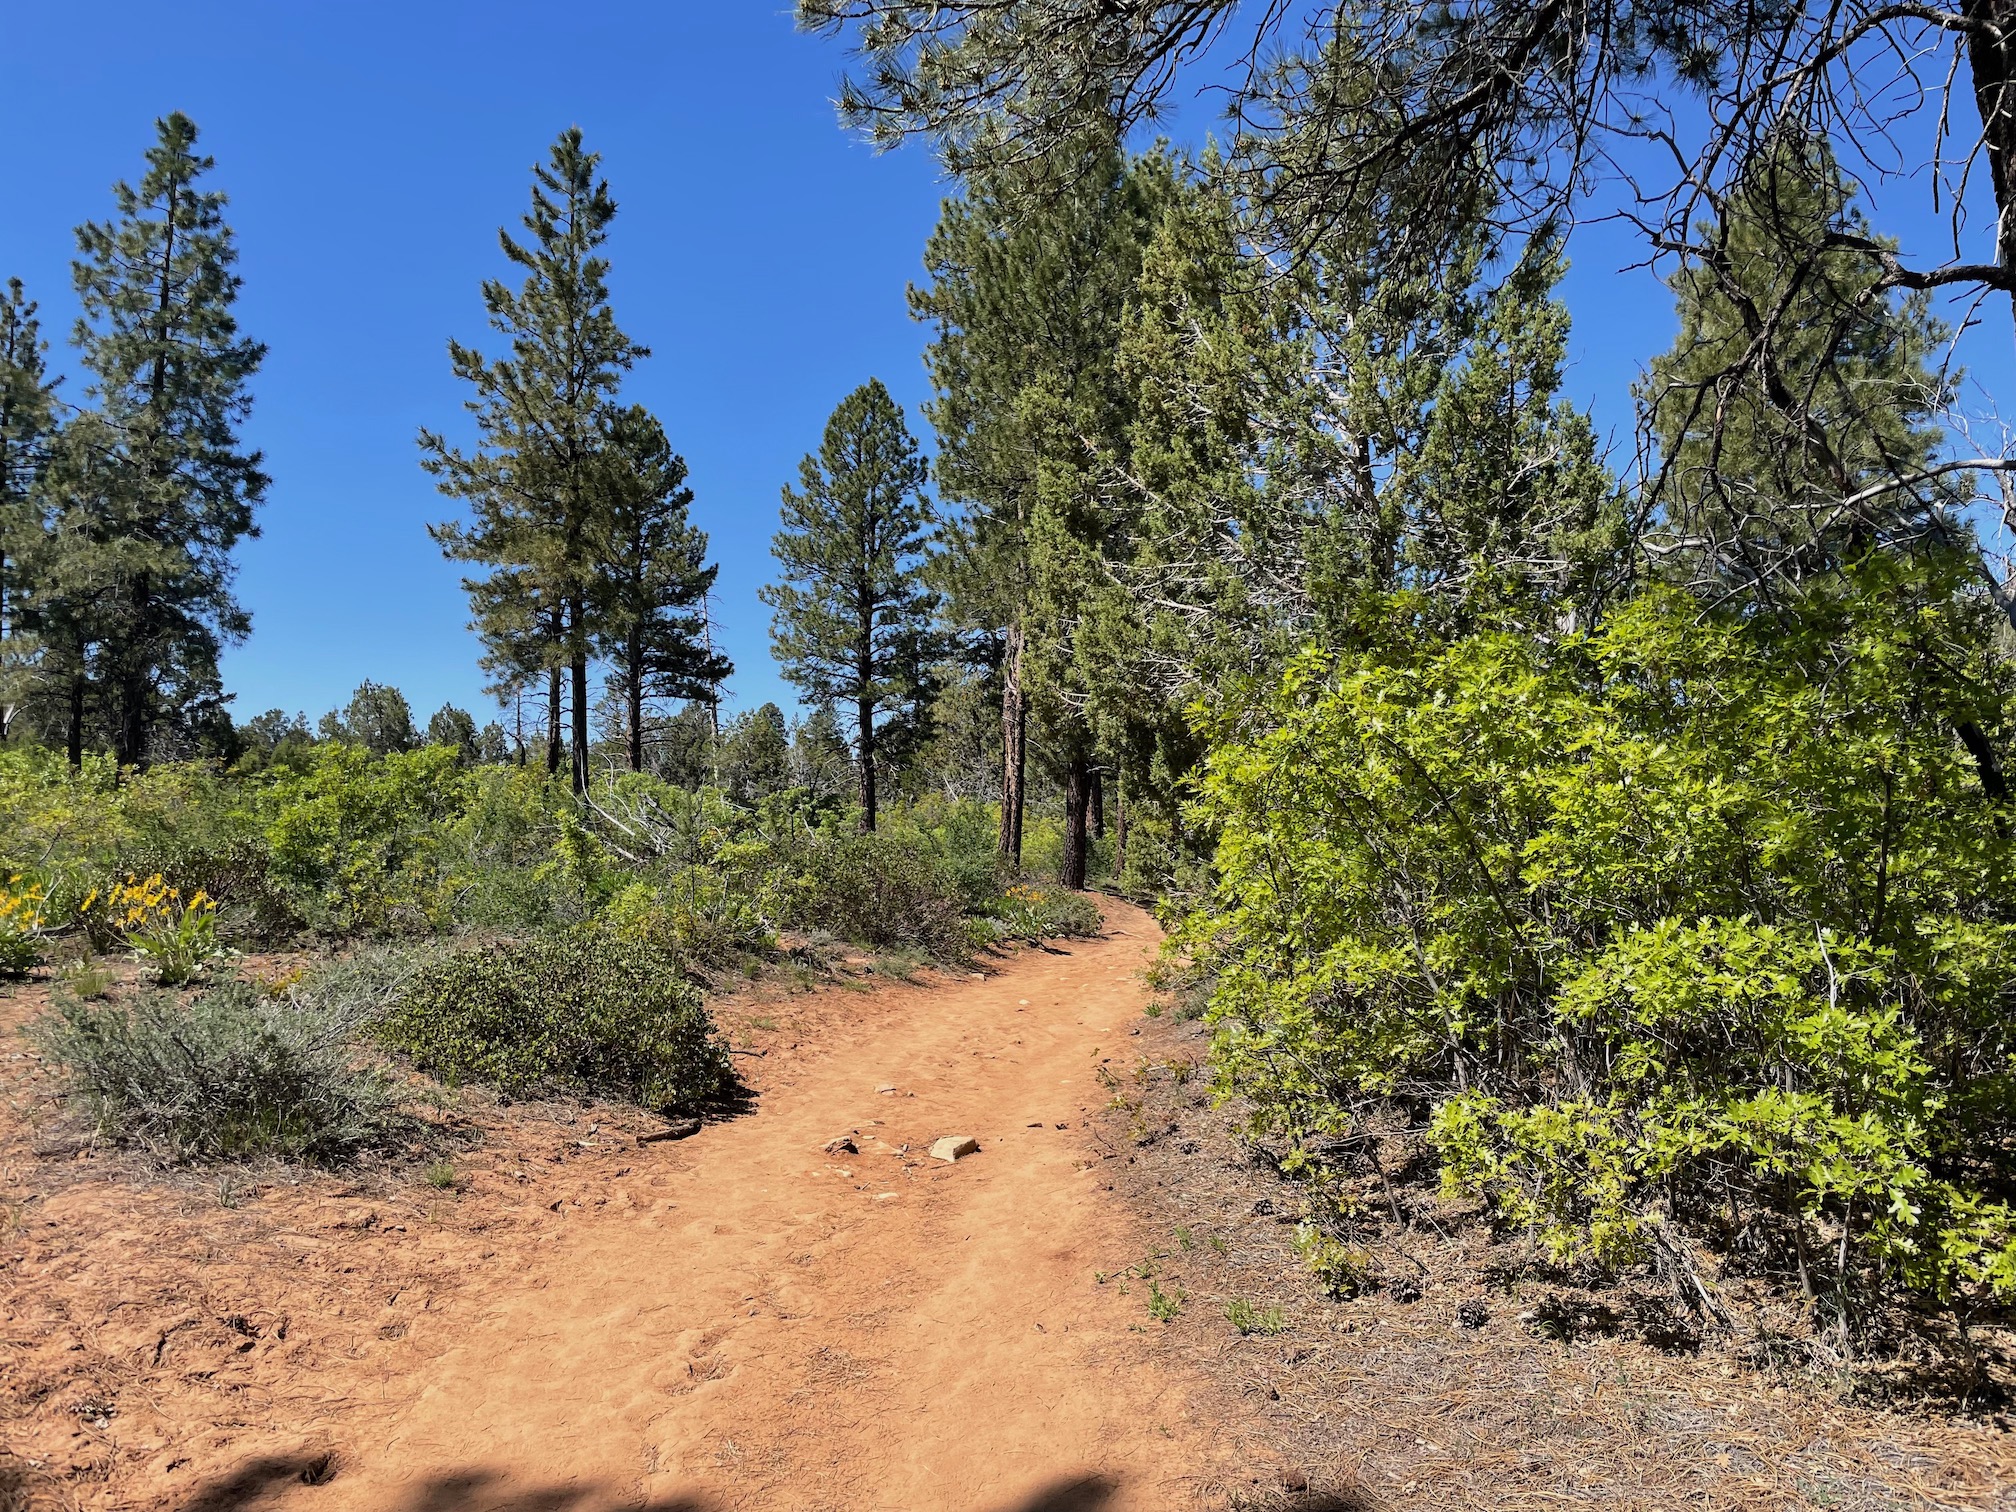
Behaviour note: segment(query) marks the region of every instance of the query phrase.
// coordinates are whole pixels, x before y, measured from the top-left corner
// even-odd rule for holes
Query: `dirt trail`
[[[831,1028],[776,1068],[756,1111],[682,1142],[607,1152],[564,1169],[486,1170],[465,1202],[516,1200],[517,1221],[470,1222],[412,1260],[412,1292],[392,1292],[367,1347],[319,1347],[259,1374],[260,1422],[228,1437],[230,1460],[183,1458],[174,1501],[160,1479],[136,1480],[114,1504],[419,1512],[788,1509],[1056,1512],[1192,1507],[1228,1467],[1198,1384],[1157,1360],[1142,1297],[1094,1280],[1140,1259],[1149,1242],[1102,1186],[1102,1154],[1085,1113],[1104,1097],[1095,1075],[1104,1057],[1126,1064],[1155,926],[1134,909],[1110,907],[1108,937],[1018,956],[996,975],[835,1001]],[[975,1136],[982,1152],[948,1166],[924,1156],[943,1134]],[[860,1152],[829,1157],[822,1146],[846,1135]],[[166,1445],[153,1472],[178,1468]]]

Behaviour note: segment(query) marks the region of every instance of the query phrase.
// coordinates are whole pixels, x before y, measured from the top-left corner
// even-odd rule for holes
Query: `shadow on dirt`
[[[596,1484],[530,1486],[512,1482],[499,1472],[477,1469],[427,1477],[386,1502],[381,1512],[620,1512],[726,1512],[723,1504],[686,1496],[637,1503]],[[196,1489],[178,1512],[249,1512],[262,1507],[308,1507],[314,1498],[300,1495],[301,1488],[319,1486],[338,1478],[341,1464],[328,1452],[304,1452],[297,1455],[260,1457]],[[1107,1475],[1063,1478],[1022,1500],[984,1512],[1103,1512],[1120,1490],[1120,1482]],[[1355,1500],[1321,1496],[1288,1502],[1300,1512],[1365,1512],[1369,1504]]]

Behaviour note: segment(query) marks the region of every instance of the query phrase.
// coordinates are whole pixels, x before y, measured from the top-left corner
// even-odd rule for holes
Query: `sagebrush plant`
[[[1250,1095],[1257,1133],[1288,1136],[1290,1165],[1311,1172],[1387,1098],[1428,1111],[1447,1183],[1536,1235],[1556,1257],[1616,1264],[1771,1214],[1752,1234],[1784,1236],[1783,1265],[1811,1291],[1903,1283],[1937,1297],[2016,1294],[2016,1215],[2004,1199],[2016,1126],[2016,817],[1960,737],[2007,738],[2012,694],[1979,605],[1938,572],[1880,560],[1776,619],[1720,617],[1676,592],[1647,591],[1592,631],[1549,642],[1486,630],[1440,644],[1393,626],[1357,654],[1301,656],[1264,709],[1222,713],[1197,817],[1217,834],[1217,890],[1183,938],[1210,978],[1220,1090]]]
[[[17,872],[8,874],[0,888],[0,977],[21,977],[42,962],[47,919],[45,891],[41,884]]]
[[[217,927],[217,903],[200,889],[184,898],[181,890],[156,873],[142,879],[129,874],[122,882],[114,883],[102,897],[88,893],[79,908],[86,917],[101,909],[111,931],[153,965],[158,981],[165,986],[182,985],[194,979],[209,963],[227,954]]]
[[[375,1028],[382,1041],[411,1055],[416,1066],[451,1083],[481,1082],[513,1095],[559,1090],[614,1096],[664,1111],[696,1110],[732,1089],[729,1057],[696,990],[680,978],[679,958],[660,947],[593,929],[579,928],[551,935],[462,950],[418,966]]]
[[[413,1125],[401,1112],[399,1090],[381,1070],[357,1063],[348,1017],[331,1006],[295,995],[274,999],[251,985],[233,982],[203,991],[185,1004],[169,993],[147,993],[130,1002],[92,1002],[62,995],[25,1031],[38,1050],[64,1073],[71,1092],[93,1116],[103,1137],[141,1145],[174,1160],[270,1156],[328,1164],[411,1140]]]

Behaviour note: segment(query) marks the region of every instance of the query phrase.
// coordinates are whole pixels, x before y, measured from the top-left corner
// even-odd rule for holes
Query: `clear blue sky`
[[[441,560],[423,531],[446,507],[418,466],[413,433],[423,424],[457,432],[463,396],[447,370],[445,339],[485,340],[478,280],[505,272],[495,233],[523,210],[531,166],[565,125],[582,126],[622,205],[610,246],[618,319],[654,351],[625,392],[658,413],[690,465],[696,512],[722,566],[716,612],[738,669],[730,694],[739,705],[789,697],[767,654],[767,613],[759,603],[779,492],[837,400],[871,375],[883,378],[922,434],[923,332],[903,303],[945,186],[922,151],[880,156],[838,130],[829,101],[846,62],[838,43],[795,33],[785,0],[580,0],[561,8],[512,0],[362,0],[318,6],[200,0],[166,9],[123,1],[65,6],[16,2],[7,7],[0,138],[9,143],[0,195],[0,276],[21,275],[42,303],[57,368],[66,372],[73,225],[110,214],[109,184],[139,175],[155,116],[179,108],[197,120],[240,238],[243,330],[270,344],[250,431],[274,478],[259,540],[242,547],[239,592],[255,618],[252,638],[224,663],[240,719],[274,705],[316,716],[366,677],[404,688],[422,718],[446,700],[485,710],[457,569]],[[1635,249],[1600,228],[1578,236],[1567,294],[1577,325],[1568,392],[1628,446],[1630,381],[1672,337],[1670,302],[1646,273],[1618,273]],[[1991,307],[1976,369],[1984,378],[2008,372],[2007,314]],[[1189,105],[1172,124],[1183,138],[1209,129],[1209,106]]]

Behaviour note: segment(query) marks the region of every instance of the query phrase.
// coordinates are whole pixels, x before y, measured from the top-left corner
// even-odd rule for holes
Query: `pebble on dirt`
[[[961,1158],[979,1152],[980,1147],[977,1141],[969,1136],[946,1136],[937,1140],[931,1147],[930,1153],[933,1158],[948,1162],[955,1162]]]
[[[829,1155],[853,1154],[858,1153],[858,1148],[852,1137],[842,1136],[826,1143],[823,1147],[824,1152]]]

